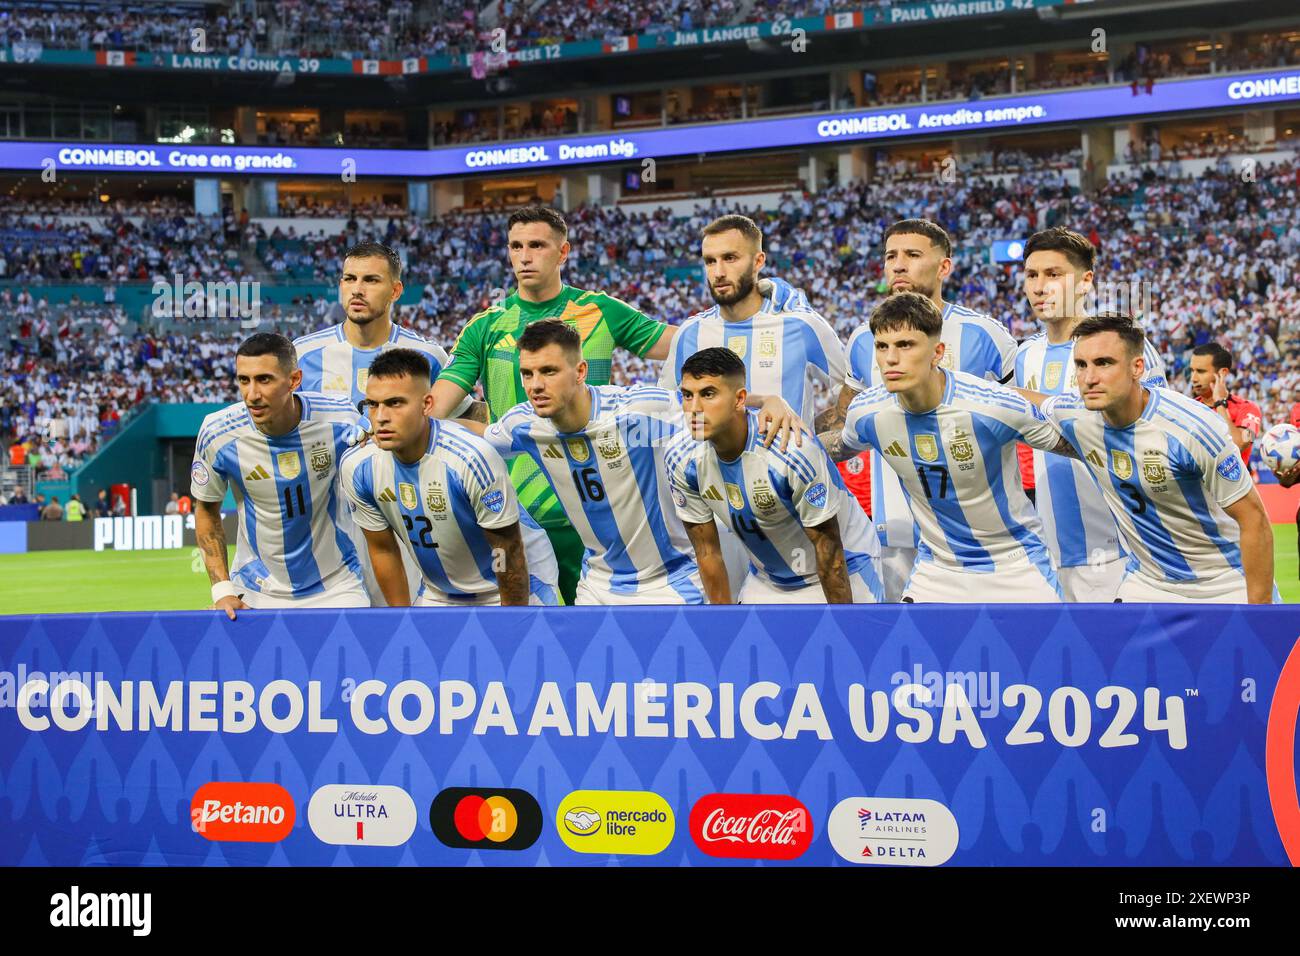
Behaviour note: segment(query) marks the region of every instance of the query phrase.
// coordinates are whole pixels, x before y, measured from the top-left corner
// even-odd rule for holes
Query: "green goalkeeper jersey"
[[[588,363],[587,383],[594,385],[610,384],[613,348],[622,347],[642,357],[658,340],[665,327],[619,299],[602,292],[588,291],[564,285],[556,298],[538,304],[521,300],[517,290],[501,303],[477,314],[464,326],[453,348],[451,360],[438,377],[471,391],[481,379],[491,421],[496,421],[515,405],[527,401],[519,373],[518,337],[529,323],[559,317],[573,326],[581,335],[583,355]],[[567,520],[551,486],[530,457],[520,455],[509,465],[520,502],[544,528],[567,527]]]

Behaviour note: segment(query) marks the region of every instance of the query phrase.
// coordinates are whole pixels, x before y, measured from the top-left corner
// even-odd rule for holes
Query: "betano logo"
[[[640,791],[578,790],[571,793],[561,801],[556,813],[556,827],[563,842],[571,849],[581,853],[651,855],[662,852],[672,840],[675,830],[674,815],[668,803],[658,794]]]
[[[411,797],[399,787],[391,786],[326,785],[318,789],[311,798],[308,809],[308,818],[312,830],[321,841],[332,845],[355,846],[398,846],[406,843],[414,832],[417,818],[416,807]]]
[[[274,783],[210,782],[200,787],[191,800],[191,828],[209,841],[224,842],[279,842],[289,835],[295,823],[295,807],[292,797],[284,787]]]
[[[429,813],[430,825],[436,837],[446,846],[461,849],[523,850],[533,845],[540,836],[543,818],[540,806],[534,797],[526,791],[514,788],[494,789],[455,787],[442,790],[432,802]]]

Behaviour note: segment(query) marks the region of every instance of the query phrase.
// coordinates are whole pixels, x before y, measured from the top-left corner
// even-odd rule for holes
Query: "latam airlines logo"
[[[211,782],[200,787],[191,800],[191,828],[210,842],[279,842],[289,835],[295,823],[295,807],[292,797],[284,787],[274,783]]]
[[[715,857],[780,860],[791,860],[803,855],[814,836],[810,815],[802,802],[792,796],[776,795],[714,793],[701,798],[690,811],[689,826],[694,842],[705,853]]]
[[[430,826],[438,840],[447,846],[460,849],[505,850],[524,850],[533,845],[540,836],[543,825],[543,815],[537,800],[527,791],[514,788],[493,789],[454,787],[445,789],[436,796],[430,807]]]
[[[417,817],[415,805],[411,797],[399,787],[391,786],[326,785],[320,788],[312,796],[308,809],[308,819],[313,833],[323,842],[334,845],[353,846],[398,846],[406,843],[414,833]]]
[[[843,858],[853,863],[911,866],[938,866],[951,858],[958,845],[959,831],[955,817],[947,807],[933,800],[851,797],[837,804],[831,812],[827,825],[827,834],[834,849]]]

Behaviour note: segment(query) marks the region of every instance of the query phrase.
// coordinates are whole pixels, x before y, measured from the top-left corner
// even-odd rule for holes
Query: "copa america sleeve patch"
[[[501,513],[505,503],[504,494],[498,490],[493,490],[482,496],[482,504],[489,510],[494,513]]]
[[[1240,456],[1234,451],[1232,454],[1219,463],[1216,470],[1225,480],[1232,482],[1238,481],[1242,474],[1242,464]]]
[[[191,472],[192,484],[199,486],[204,486],[210,481],[210,474],[205,464],[201,461],[194,461],[192,465]]]
[[[679,507],[685,508],[687,502],[685,494],[679,489],[673,488],[671,492],[674,503]]]
[[[811,505],[817,508],[823,508],[827,500],[827,490],[826,485],[822,482],[818,482],[809,488],[805,494],[805,500]]]

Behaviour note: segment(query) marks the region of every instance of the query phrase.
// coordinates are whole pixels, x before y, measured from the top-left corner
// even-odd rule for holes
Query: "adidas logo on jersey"
[[[898,441],[895,441],[885,448],[885,453],[892,456],[901,457],[906,457],[906,452]]]
[[[541,457],[555,459],[563,459],[564,455],[557,444],[548,445]]]
[[[1104,468],[1105,466],[1101,457],[1096,450],[1091,450],[1086,457],[1087,461],[1099,469]]]
[[[705,499],[717,501],[723,500],[721,494],[714,486],[710,485],[702,496]]]
[[[256,480],[267,479],[271,477],[268,471],[262,465],[258,465],[244,477],[246,481],[252,481]]]
[[[377,496],[377,500],[380,502],[392,502],[396,501],[396,496],[390,487],[385,487]]]

